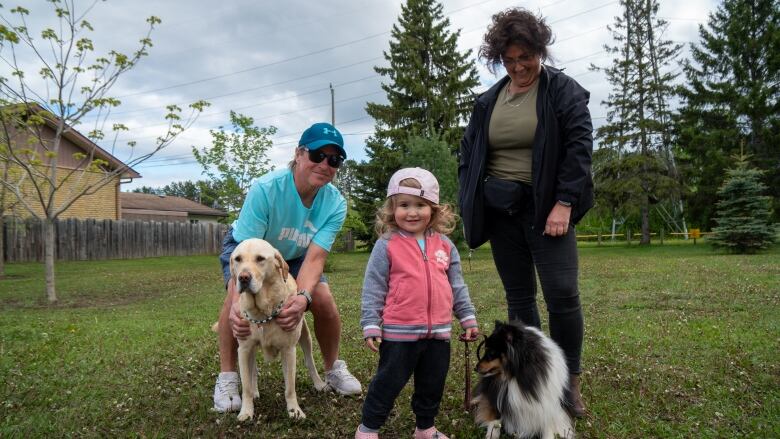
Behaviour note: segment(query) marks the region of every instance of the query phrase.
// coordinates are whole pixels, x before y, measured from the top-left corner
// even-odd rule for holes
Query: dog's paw
[[[237,420],[240,422],[251,420],[253,416],[253,412],[252,411],[248,411],[242,410],[237,417]]]
[[[501,429],[502,427],[500,421],[491,421],[487,425],[486,439],[499,439],[501,434]]]
[[[306,417],[304,413],[300,408],[301,407],[290,407],[292,408],[288,408],[288,414],[291,419],[300,420],[305,419]]]
[[[316,391],[321,392],[328,390],[329,385],[325,382],[324,381],[314,382],[314,387]]]

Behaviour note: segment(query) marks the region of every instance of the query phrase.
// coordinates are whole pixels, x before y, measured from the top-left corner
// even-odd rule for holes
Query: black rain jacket
[[[532,155],[532,183],[534,198],[535,214],[533,227],[541,233],[544,229],[547,217],[558,199],[572,203],[571,223],[576,224],[593,205],[594,198],[591,165],[593,141],[591,116],[587,107],[590,93],[571,78],[559,70],[545,65],[540,75],[536,105],[538,122],[534,139]],[[459,194],[458,201],[464,225],[466,240],[470,248],[476,248],[488,240],[485,228],[485,211],[483,203],[483,183],[486,176],[485,169],[488,144],[488,132],[491,115],[499,94],[510,78],[506,76],[486,92],[477,97],[470,120],[461,143],[458,172],[459,182]]]

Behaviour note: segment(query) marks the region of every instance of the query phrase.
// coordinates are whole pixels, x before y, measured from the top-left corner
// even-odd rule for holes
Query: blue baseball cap
[[[299,146],[304,146],[311,150],[316,150],[326,146],[331,145],[337,148],[342,156],[346,159],[347,155],[344,146],[343,138],[341,134],[332,124],[321,122],[312,125],[303,132],[299,142]]]

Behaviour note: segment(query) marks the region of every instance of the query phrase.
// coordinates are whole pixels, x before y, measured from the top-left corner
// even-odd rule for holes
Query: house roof
[[[107,161],[113,169],[124,169],[121,174],[121,177],[128,178],[139,178],[143,177],[139,173],[123,162],[96,144],[91,140],[83,135],[70,125],[65,124],[66,130],[62,135],[74,144],[88,152],[94,151],[94,156]],[[37,103],[31,103],[27,104],[19,104],[18,108],[37,113],[43,114],[46,124],[51,128],[56,130],[60,118]]]
[[[182,197],[150,194],[142,193],[120,192],[120,197],[122,209],[129,209],[150,210],[176,212],[186,212],[190,214],[207,215],[224,217],[229,216],[224,212]]]

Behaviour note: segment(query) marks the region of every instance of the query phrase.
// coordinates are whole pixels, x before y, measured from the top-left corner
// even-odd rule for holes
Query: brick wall
[[[63,219],[71,218],[88,219],[86,218],[119,220],[118,211],[118,190],[119,178],[117,177],[94,193],[80,198],[58,217]],[[59,205],[64,198],[63,194],[67,194],[71,188],[76,192],[87,184],[97,181],[103,176],[99,173],[87,172],[81,177],[82,171],[76,171],[60,189],[55,197],[55,205]],[[28,202],[38,215],[43,215],[43,210],[33,184],[26,180],[22,185],[22,190]],[[26,208],[19,204],[12,193],[7,193],[5,205],[7,210],[6,215],[12,214],[21,217],[31,216]],[[65,176],[71,169],[58,168],[58,181],[62,182]],[[18,181],[14,176],[20,175],[21,169],[10,169],[11,181]]]

